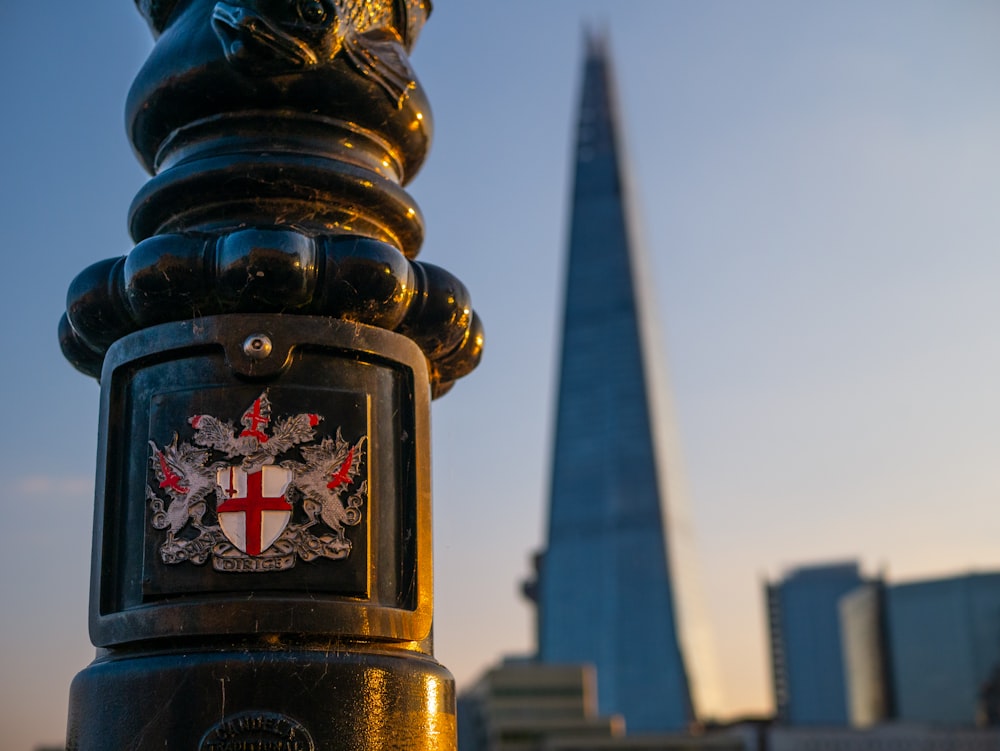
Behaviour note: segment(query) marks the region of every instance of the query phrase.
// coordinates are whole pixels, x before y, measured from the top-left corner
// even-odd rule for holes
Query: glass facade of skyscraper
[[[634,247],[616,121],[613,86],[604,44],[592,39],[588,49],[577,137],[576,157],[547,550],[541,564],[538,590],[540,659],[549,663],[582,662],[596,666],[600,713],[624,715],[628,732],[676,730],[686,727],[692,716],[687,675],[679,646],[664,529],[662,486],[651,414],[644,343],[640,319],[643,303],[635,280]]]

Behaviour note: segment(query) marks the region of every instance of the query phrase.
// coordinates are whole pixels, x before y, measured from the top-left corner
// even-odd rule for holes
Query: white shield
[[[276,465],[264,465],[258,471],[247,474],[241,467],[233,466],[217,470],[217,483],[222,489],[225,500],[218,504],[217,511],[220,527],[228,539],[241,551],[252,556],[259,555],[268,549],[280,536],[290,520],[292,507],[285,497],[285,491],[292,478],[290,471]]]

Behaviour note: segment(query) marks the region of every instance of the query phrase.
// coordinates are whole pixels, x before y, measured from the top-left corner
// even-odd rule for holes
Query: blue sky
[[[516,591],[543,536],[572,125],[586,21],[604,24],[610,34],[670,374],[680,452],[673,470],[684,475],[728,712],[768,708],[761,580],[798,563],[858,557],[871,573],[883,566],[894,580],[1000,568],[1000,253],[1000,45],[1000,7],[991,2],[704,2],[563,0],[459,3],[439,0],[412,59],[435,110],[435,145],[411,190],[428,222],[422,258],[451,270],[468,285],[487,328],[487,351],[481,368],[433,406],[437,656],[464,685],[500,654],[531,649],[531,616]],[[139,14],[121,2],[0,5],[4,175],[0,185],[5,245],[0,303],[7,354],[0,377],[6,428],[0,455],[6,540],[0,548],[0,730],[14,751],[62,737],[68,681],[93,656],[85,632],[98,388],[62,361],[54,334],[69,281],[90,262],[129,251],[125,213],[145,177],[131,154],[122,125],[126,90],[152,44]]]

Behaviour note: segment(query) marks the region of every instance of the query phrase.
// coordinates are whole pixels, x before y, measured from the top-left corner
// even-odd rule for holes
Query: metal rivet
[[[244,341],[243,350],[248,357],[258,360],[266,359],[271,354],[272,348],[272,342],[268,336],[261,334],[255,334],[250,336]]]

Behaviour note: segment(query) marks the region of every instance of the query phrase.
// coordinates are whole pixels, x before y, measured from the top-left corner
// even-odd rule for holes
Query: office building
[[[506,658],[502,663],[488,670],[471,688],[460,695],[458,701],[458,733],[459,751],[752,751],[743,734],[732,730],[709,733],[662,733],[626,734],[623,718],[619,715],[603,716],[597,709],[597,677],[592,665],[555,665],[517,658]]]
[[[839,601],[840,623],[849,719],[851,725],[860,728],[870,727],[895,717],[894,698],[889,672],[889,653],[884,617],[886,588],[883,580],[879,579],[863,585],[845,594]]]
[[[839,599],[864,583],[857,564],[853,562],[798,568],[779,581],[766,586],[767,611],[769,620],[774,696],[778,721],[787,725],[846,726],[849,722],[839,609]]]
[[[970,725],[986,719],[982,700],[994,673],[1000,666],[1000,573],[978,573],[954,577],[894,585],[887,588],[885,613],[891,680],[896,702],[896,716],[899,721],[959,725]]]
[[[596,667],[599,714],[624,716],[629,733],[675,731],[685,728],[694,716],[687,667],[680,647],[665,506],[669,500],[657,414],[655,390],[667,387],[656,379],[649,346],[651,311],[642,289],[644,283],[626,170],[618,130],[618,114],[608,52],[604,40],[591,37],[588,42],[576,141],[575,162],[547,545],[538,563],[538,580],[532,591],[538,603],[539,659],[547,664],[586,663]]]
[[[530,660],[507,658],[500,664],[488,670],[471,689],[462,693],[458,698],[459,751],[539,751],[556,738],[580,739],[617,737],[625,734],[621,716],[601,717],[597,709],[595,672],[590,665],[546,665]]]
[[[896,584],[862,579],[855,563],[797,569],[778,583],[767,586],[777,716],[780,723],[790,726],[906,727],[957,728],[1000,724],[1000,573],[980,573]]]

